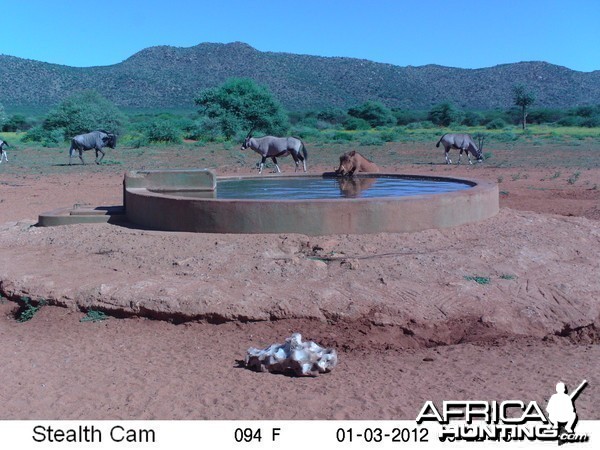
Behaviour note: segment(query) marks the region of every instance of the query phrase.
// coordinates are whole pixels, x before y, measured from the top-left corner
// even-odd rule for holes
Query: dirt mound
[[[44,228],[21,224],[5,225],[0,233],[1,295],[14,299],[25,297],[76,310],[101,310],[117,316],[136,315],[179,322],[197,320],[215,323],[310,319],[331,325],[352,323],[393,329],[391,343],[401,338],[412,346],[451,344],[501,336],[529,336],[542,337],[599,323],[600,308],[596,300],[600,293],[597,256],[600,245],[600,228],[597,221],[514,211],[504,208],[498,216],[479,223],[446,230],[429,230],[417,233],[310,237],[302,235],[230,235],[158,232],[105,224]]]

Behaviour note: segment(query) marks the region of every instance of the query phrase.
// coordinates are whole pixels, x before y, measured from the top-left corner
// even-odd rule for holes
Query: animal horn
[[[252,134],[255,129],[255,127],[253,126],[248,133],[247,138],[250,138]]]

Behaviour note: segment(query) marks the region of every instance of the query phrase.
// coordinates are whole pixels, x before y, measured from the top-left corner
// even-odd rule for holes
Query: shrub
[[[323,140],[337,142],[342,141],[346,141],[346,142],[354,140],[354,134],[349,132],[340,131],[334,130],[329,130],[331,131],[326,131],[322,133]]]
[[[43,126],[39,125],[30,129],[23,137],[22,140],[24,142],[37,142],[41,143],[45,147],[57,147],[65,142],[65,132],[64,128],[60,128],[49,130],[45,129]]]
[[[390,130],[382,130],[379,134],[380,139],[385,142],[394,142],[400,139],[400,134],[397,130],[393,129],[388,129]]]
[[[7,132],[12,132],[25,131],[31,128],[32,126],[25,116],[21,114],[14,114],[6,121],[2,127],[2,131]]]
[[[362,146],[375,146],[382,145],[384,142],[378,134],[372,133],[364,133],[359,136],[359,144]]]
[[[31,298],[27,297],[21,297],[20,302],[20,306],[15,316],[18,322],[25,322],[31,320],[34,316],[40,309],[42,307],[48,303],[44,299],[40,300],[37,305],[34,306],[31,302]]]
[[[202,113],[205,116],[218,122],[222,133],[228,140],[239,133],[246,133],[251,129],[260,130],[269,134],[281,135],[286,133],[290,126],[289,120],[278,100],[273,95],[266,87],[259,85],[250,79],[233,78],[228,80],[221,86],[204,91],[194,100],[197,105],[203,108]]]
[[[367,130],[371,128],[371,125],[365,120],[361,118],[354,117],[350,117],[344,121],[343,125],[345,130]]]
[[[313,138],[318,137],[320,133],[318,129],[306,126],[301,126],[297,125],[297,126],[292,127],[291,134],[298,137],[302,139]]]
[[[397,125],[406,125],[421,122],[427,120],[428,113],[423,111],[419,111],[403,110],[397,109],[392,111],[393,115],[395,116]]]
[[[461,123],[464,117],[464,113],[454,107],[452,103],[448,102],[444,102],[435,106],[429,111],[428,115],[428,119],[432,122],[437,125],[446,127],[453,123]]]
[[[423,121],[421,122],[415,122],[407,124],[405,128],[408,130],[427,129],[431,129],[436,128],[436,126],[433,122],[429,121]]]
[[[181,130],[171,121],[155,120],[144,126],[144,134],[148,141],[152,143],[182,143]]]
[[[126,118],[112,103],[95,91],[86,91],[74,95],[68,98],[64,101],[56,108],[48,113],[42,124],[45,130],[64,129],[65,135],[69,137],[99,129],[105,130],[119,134],[122,130]]]
[[[22,141],[25,142],[42,142],[42,141],[48,132],[40,125],[39,125],[32,128],[23,136]]]
[[[463,124],[467,126],[478,126],[484,123],[485,120],[484,115],[478,112],[468,111],[465,115],[463,120]]]
[[[87,91],[70,96],[57,107],[48,113],[40,127],[35,127],[28,131],[24,140],[29,141],[41,142],[44,146],[53,146],[76,135],[100,129],[110,131],[118,134],[122,131],[126,118],[115,106],[95,91]]]
[[[395,125],[397,121],[391,110],[381,103],[373,101],[367,101],[361,105],[348,110],[348,114],[352,117],[366,121],[370,127],[388,126]],[[348,123],[347,119],[344,123]]]
[[[519,139],[519,135],[513,132],[500,132],[502,133],[495,134],[494,137],[497,141],[504,142],[511,142],[516,141]]]
[[[1,130],[4,124],[4,123],[7,119],[5,112],[4,107],[1,103],[0,105],[0,128]]]
[[[583,120],[581,117],[575,116],[566,116],[557,121],[557,125],[568,127],[581,126]]]
[[[506,122],[502,119],[498,118],[493,120],[486,124],[486,129],[493,130],[498,130],[505,129],[507,126]]]
[[[586,118],[581,122],[581,126],[587,127],[590,128],[600,127],[600,116],[594,116]]]
[[[316,118],[323,123],[326,123],[332,125],[341,125],[348,117],[347,113],[341,109],[337,108],[329,108],[322,111],[316,112]]]
[[[142,132],[138,131],[133,131],[125,135],[121,141],[121,145],[129,147],[138,148],[143,147],[149,145],[149,141],[147,137]]]

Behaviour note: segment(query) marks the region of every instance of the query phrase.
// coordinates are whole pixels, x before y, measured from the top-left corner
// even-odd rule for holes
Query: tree
[[[446,127],[453,123],[460,123],[464,116],[463,112],[455,108],[452,103],[448,102],[444,102],[434,106],[429,112],[428,115],[428,119],[433,123],[437,125]]]
[[[535,95],[531,92],[526,91],[525,85],[517,85],[513,87],[513,96],[514,104],[521,108],[522,125],[522,129],[525,130],[526,128],[526,122],[528,113],[527,108],[532,105],[535,101]]]
[[[6,115],[4,108],[2,104],[0,104],[0,129],[2,129],[2,127],[7,118]]]
[[[63,130],[65,138],[100,129],[106,130],[117,134],[121,131],[126,119],[115,105],[95,91],[83,91],[69,97],[60,104],[54,109],[50,111],[44,120],[42,127],[45,131],[56,133],[56,130]]]
[[[7,119],[2,126],[2,131],[9,132],[13,132],[22,131],[32,128],[27,119],[23,114],[14,114]]]
[[[252,79],[233,78],[228,80],[221,86],[204,91],[194,100],[197,105],[203,107],[202,113],[209,118],[218,123],[224,136],[229,139],[239,133],[251,130],[259,130],[266,133],[278,135],[285,134],[290,127],[289,120],[282,107],[267,88],[257,84]]]
[[[368,122],[371,127],[386,126],[396,125],[396,119],[391,110],[381,103],[376,101],[367,101],[361,105],[348,110],[348,114],[351,116]]]

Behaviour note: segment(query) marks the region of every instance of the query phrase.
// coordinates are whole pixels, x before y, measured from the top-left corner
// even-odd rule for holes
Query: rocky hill
[[[283,53],[261,52],[243,43],[220,44],[204,43],[188,48],[161,46],[144,49],[119,64],[98,67],[78,68],[0,55],[0,102],[6,107],[53,106],[74,92],[87,89],[95,89],[119,106],[127,108],[194,108],[193,100],[201,90],[218,85],[230,77],[247,77],[267,86],[290,111],[329,107],[349,108],[368,100],[379,100],[389,106],[410,109],[427,109],[440,102],[449,101],[464,109],[510,108],[513,85],[521,83],[536,94],[536,106],[555,107],[569,107],[600,104],[600,70],[586,73],[542,62],[523,62],[479,69],[461,69],[435,65],[403,67],[350,58],[324,57]]]

